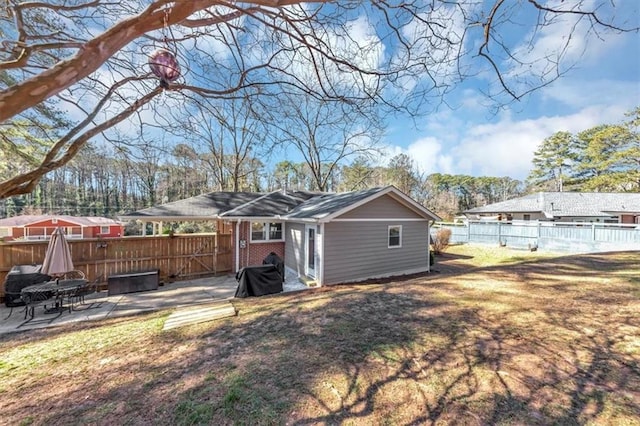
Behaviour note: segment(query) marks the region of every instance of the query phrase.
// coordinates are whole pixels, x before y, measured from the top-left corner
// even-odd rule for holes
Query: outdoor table
[[[56,313],[66,309],[63,305],[64,298],[74,294],[81,288],[87,285],[88,281],[85,279],[67,279],[65,280],[55,280],[40,284],[29,286],[22,289],[21,293],[28,295],[41,294],[46,293],[50,294],[50,298],[55,298],[55,306],[49,309],[45,309],[45,313]]]

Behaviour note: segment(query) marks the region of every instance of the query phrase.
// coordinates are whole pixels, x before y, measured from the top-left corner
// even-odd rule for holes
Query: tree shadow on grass
[[[34,381],[17,390],[23,398],[5,407],[5,419],[18,420],[31,412],[34,423],[223,424],[433,424],[440,423],[493,424],[514,422],[528,424],[585,424],[591,422],[616,423],[631,419],[640,411],[636,398],[640,391],[639,355],[631,337],[640,330],[634,297],[620,290],[620,305],[596,308],[565,277],[626,271],[627,260],[589,259],[568,262],[541,260],[535,268],[505,267],[459,275],[448,280],[416,279],[396,283],[342,286],[307,292],[236,301],[239,317],[157,334],[138,342],[134,333],[130,344],[143,354],[129,353],[127,360],[113,361],[76,374],[69,387],[62,388],[44,403],[36,397],[42,382]],[[506,288],[517,287],[521,293],[507,300],[501,290],[483,289],[480,278],[488,276]],[[536,282],[545,271],[561,271],[547,283]],[[119,342],[123,351],[132,350]],[[555,298],[559,291],[567,298]],[[34,369],[35,377],[44,373]]]

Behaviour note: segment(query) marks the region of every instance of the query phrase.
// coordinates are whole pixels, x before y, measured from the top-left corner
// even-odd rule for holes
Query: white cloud
[[[619,122],[625,110],[617,107],[596,106],[584,108],[573,114],[566,115],[544,116],[533,119],[515,120],[507,113],[497,123],[475,125],[468,130],[458,144],[449,152],[457,169],[461,169],[456,173],[467,173],[483,176],[508,176],[520,179],[525,179],[532,167],[533,153],[544,139],[559,131],[579,132],[600,124],[615,122]]]
[[[526,178],[531,169],[533,153],[544,139],[559,131],[566,131],[577,133],[600,124],[620,122],[629,109],[619,106],[598,105],[583,108],[573,114],[559,115],[547,115],[529,119],[517,119],[508,112],[498,117],[496,122],[479,124],[466,123],[455,115],[447,112],[438,115],[431,120],[427,130],[430,136],[417,138],[405,148],[393,145],[389,146],[387,150],[388,159],[400,153],[410,154],[421,171],[427,173],[467,174],[477,176],[507,176],[522,180]]]
[[[545,101],[574,108],[578,108],[588,105],[613,105],[609,109],[615,109],[614,113],[621,117],[620,110],[627,111],[636,106],[640,100],[640,81],[633,82],[610,80],[611,79],[589,81],[578,79],[571,79],[567,78],[560,84],[556,84],[551,87],[545,88],[541,90],[541,95]]]

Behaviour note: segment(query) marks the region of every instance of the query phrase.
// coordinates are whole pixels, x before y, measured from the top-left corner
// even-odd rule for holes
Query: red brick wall
[[[244,222],[240,224],[239,240],[246,240],[246,248],[239,248],[239,261],[238,270],[246,266],[261,265],[264,258],[272,252],[275,252],[280,258],[284,259],[284,249],[285,245],[284,241],[280,242],[256,242],[252,243],[250,240],[250,223]],[[236,240],[234,236],[233,243],[235,244]]]

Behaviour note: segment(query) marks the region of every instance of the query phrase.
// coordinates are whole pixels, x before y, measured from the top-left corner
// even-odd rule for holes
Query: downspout
[[[239,243],[240,237],[239,233],[240,227],[240,220],[236,220],[235,241],[235,248],[236,246],[235,253],[235,266],[236,266],[235,270],[236,274],[239,270],[240,254],[240,247]]]
[[[317,277],[316,278],[320,287],[324,286],[323,285],[324,271],[325,264],[324,259],[324,252],[325,230],[325,223],[321,221],[320,226],[320,238],[317,238],[319,244],[317,256],[318,256],[318,261],[319,265]]]

